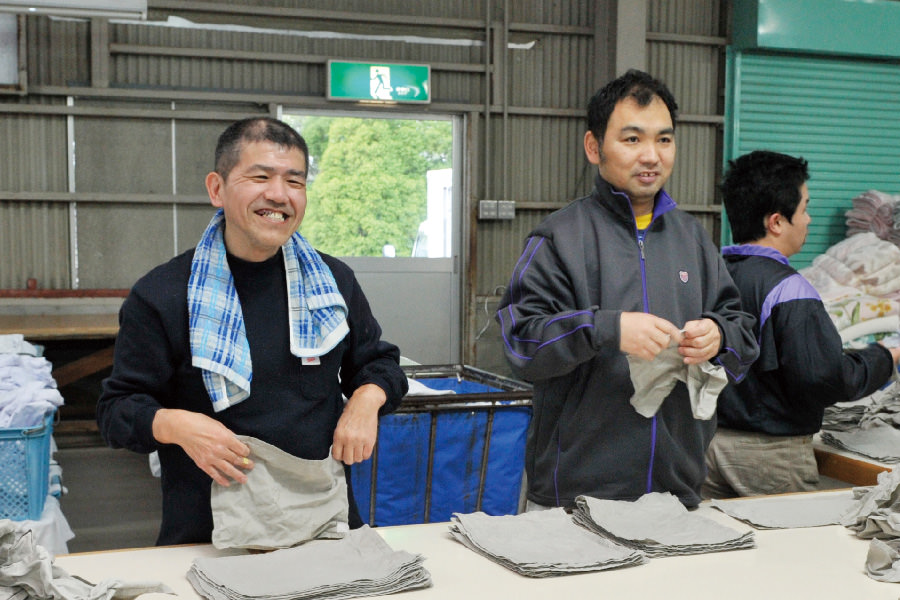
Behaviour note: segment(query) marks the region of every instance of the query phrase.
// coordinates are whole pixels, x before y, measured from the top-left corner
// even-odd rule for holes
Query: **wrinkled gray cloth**
[[[702,516],[688,511],[673,494],[653,492],[633,501],[603,500],[585,496],[576,496],[576,509],[572,516],[575,522],[620,544],[642,551],[652,558],[665,556],[691,554],[750,548],[755,546],[754,533],[750,531],[743,533]]]
[[[869,577],[879,581],[900,583],[900,538],[889,540],[883,540],[875,539],[871,540],[866,561],[866,570]]]
[[[143,594],[153,592],[174,594],[170,588],[159,582],[126,582],[116,579],[107,579],[95,585],[68,574],[65,570],[54,564],[53,558],[45,548],[36,544],[30,531],[21,531],[11,520],[0,520],[0,598],[12,598],[16,600],[129,600]]]
[[[879,473],[876,486],[855,488],[853,490],[856,501],[849,511],[842,517],[841,524],[856,532],[857,536],[864,539],[879,538],[883,539],[900,537],[900,470],[895,468],[890,471]]]
[[[517,573],[531,577],[542,577],[608,569],[641,564],[646,560],[642,553],[606,540],[575,524],[561,507],[547,510],[523,513],[518,515],[489,516],[481,512],[466,514],[453,513],[449,532],[455,539],[477,553]]]
[[[275,600],[334,599],[387,594],[431,586],[430,574],[422,565],[424,557],[403,551],[395,551],[371,528],[364,526],[349,532],[344,538],[335,540],[315,540],[299,546],[263,554],[195,559],[186,577],[198,594],[210,600]]]
[[[649,361],[630,355],[626,356],[629,368],[631,381],[635,391],[630,400],[631,404],[640,415],[648,418],[652,417],[679,380],[687,385],[693,416],[699,419],[708,420],[715,414],[718,396],[727,383],[727,375],[724,368],[706,361],[698,365],[685,365],[683,356],[679,355],[677,347],[670,347],[659,353],[654,359]]]
[[[841,518],[854,506],[856,501],[853,494],[849,489],[825,494],[802,494],[782,496],[759,497],[728,500],[712,500],[710,505],[732,517],[747,523],[759,529],[798,528],[822,526],[840,524]]]
[[[248,477],[246,484],[233,484],[227,487],[212,483],[211,500],[214,527],[212,535],[212,544],[219,549],[231,548],[268,549],[287,548],[318,538],[341,538],[349,531],[347,486],[343,466],[330,455],[324,460],[307,460],[296,457],[258,439],[246,436],[236,436],[250,447],[254,468],[247,473]]]

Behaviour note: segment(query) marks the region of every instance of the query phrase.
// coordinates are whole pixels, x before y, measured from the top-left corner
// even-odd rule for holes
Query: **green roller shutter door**
[[[808,240],[802,251],[790,259],[796,268],[807,266],[814,257],[846,236],[845,211],[852,207],[852,199],[863,192],[873,189],[892,194],[900,192],[900,64],[826,57],[731,52],[728,60],[729,78],[725,140],[725,160],[758,149],[766,149],[804,157],[810,162],[810,211],[812,219]],[[730,243],[730,230],[723,226],[723,243]]]

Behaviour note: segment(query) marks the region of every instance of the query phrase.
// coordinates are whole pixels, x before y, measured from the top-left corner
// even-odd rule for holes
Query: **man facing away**
[[[809,214],[808,165],[804,159],[759,149],[732,161],[720,187],[735,245],[722,249],[726,265],[740,291],[744,308],[758,318],[754,331],[761,353],[742,382],[727,385],[720,396],[718,406],[718,430],[707,452],[708,478],[703,488],[704,497],[718,498],[815,490],[819,479],[811,438],[821,427],[825,407],[840,401],[853,400],[872,393],[888,381],[900,357],[900,350],[873,344],[859,351],[844,351],[840,337],[818,293],[787,260],[804,246],[811,218]]]
[[[708,365],[711,360],[733,378],[741,376],[756,357],[757,348],[751,332],[753,318],[740,310],[740,299],[715,245],[697,220],[678,209],[663,187],[674,168],[676,102],[666,86],[646,73],[631,70],[595,93],[588,106],[588,128],[583,141],[587,159],[599,169],[594,192],[547,217],[529,236],[497,312],[508,360],[517,376],[534,383],[533,415],[526,446],[527,509],[573,505],[576,496],[631,500],[650,492],[672,492],[688,507],[698,504],[705,474],[704,453],[715,429],[715,420],[695,418],[687,386],[678,380],[652,416],[640,415],[630,403],[635,391],[628,360],[652,361],[670,346],[677,347],[676,362],[682,367]]]
[[[369,458],[376,440],[379,416],[396,408],[407,389],[407,379],[398,364],[398,347],[380,340],[381,330],[352,271],[343,262],[315,251],[297,231],[305,213],[309,156],[305,140],[284,122],[264,117],[240,120],[223,131],[216,148],[214,169],[205,180],[211,204],[219,209],[197,246],[150,271],[136,283],[122,306],[112,374],[104,382],[98,409],[99,430],[109,446],[160,454],[163,513],[158,545],[210,541],[213,526],[210,501],[212,481],[224,486],[246,483],[250,449],[235,434],[251,436],[302,459],[325,460],[329,455],[348,466]],[[362,525],[351,494],[348,490],[349,526]]]

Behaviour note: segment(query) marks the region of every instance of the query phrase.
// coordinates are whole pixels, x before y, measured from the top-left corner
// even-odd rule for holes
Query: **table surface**
[[[0,314],[0,334],[11,334],[18,333],[23,335],[27,341],[43,341],[65,339],[83,339],[114,338],[118,331],[118,314],[114,312],[109,313],[17,315]]]
[[[434,587],[395,596],[399,599],[489,599],[544,600],[551,598],[664,598],[668,600],[743,599],[835,599],[898,600],[900,585],[876,581],[865,575],[865,561],[869,544],[841,526],[755,531],[757,548],[716,553],[651,559],[648,563],[635,567],[541,579],[526,578],[506,569],[464,547],[449,536],[447,523],[375,528],[394,549],[424,554]],[[224,555],[209,545],[183,546],[63,555],[55,562],[70,573],[94,582],[115,577],[125,581],[165,581],[180,597],[195,600],[199,597],[184,577],[194,558]],[[698,513],[742,531],[750,527],[703,503]],[[146,600],[171,600],[172,595],[150,594],[141,597]]]

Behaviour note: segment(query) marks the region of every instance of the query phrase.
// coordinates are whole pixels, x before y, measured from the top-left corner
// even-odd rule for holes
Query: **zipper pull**
[[[644,249],[644,243],[643,236],[642,236],[638,238],[638,243],[640,252],[640,256],[642,261],[645,260]]]

